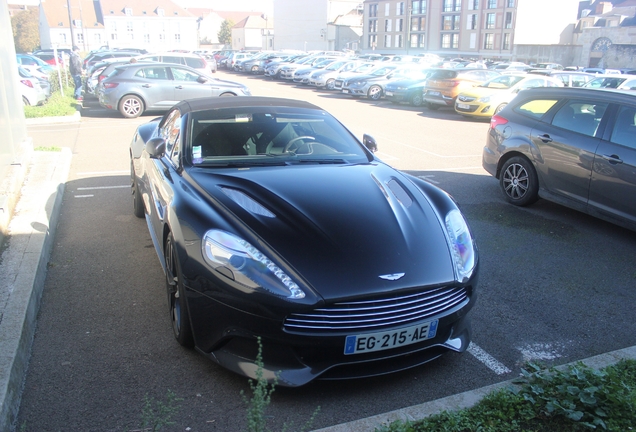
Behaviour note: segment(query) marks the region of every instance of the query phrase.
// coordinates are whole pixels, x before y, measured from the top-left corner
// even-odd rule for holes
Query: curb
[[[64,123],[75,123],[80,122],[81,118],[80,112],[78,109],[74,114],[67,116],[46,117],[30,118],[25,119],[26,126],[35,125],[49,124]]]
[[[443,411],[454,411],[472,407],[486,395],[498,389],[513,386],[513,379],[488,386],[440,399],[359,420],[320,429],[312,432],[365,432],[372,431],[381,426],[398,420],[408,422],[420,420]],[[636,345],[624,349],[602,354],[556,367],[561,370],[580,362],[593,369],[600,369],[615,364],[622,359],[636,359]]]
[[[63,194],[68,176],[72,155],[70,149],[64,148],[59,152],[33,152],[18,202],[13,216],[8,226],[8,234],[0,264],[0,279],[8,283],[0,289],[0,430],[5,431],[13,430],[20,404],[22,390],[30,355],[48,262],[60,213]]]

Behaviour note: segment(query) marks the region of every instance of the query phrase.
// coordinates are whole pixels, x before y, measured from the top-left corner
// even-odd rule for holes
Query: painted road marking
[[[477,359],[498,375],[506,374],[512,372],[512,371],[478,346],[473,342],[471,342],[467,350],[471,354]]]
[[[78,190],[97,190],[112,189],[129,188],[132,186],[128,185],[119,185],[117,186],[108,186],[88,187],[80,187],[76,189]]]

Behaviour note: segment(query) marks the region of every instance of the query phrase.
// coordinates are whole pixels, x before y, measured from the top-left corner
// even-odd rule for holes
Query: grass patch
[[[34,148],[34,151],[51,152],[61,152],[62,150],[62,148],[55,146],[49,146],[47,147],[43,146],[39,146]]]
[[[636,430],[636,360],[623,360],[618,363],[598,371],[579,363],[562,370],[553,368],[545,370],[530,363],[529,370],[523,369],[521,378],[515,381],[516,387],[496,391],[488,395],[472,408],[456,411],[446,411],[419,421],[409,422],[398,421],[378,428],[375,432],[422,432],[426,431],[463,432],[475,431],[486,432],[508,432],[512,431],[533,432],[574,432],[591,430],[614,431],[620,432]]]
[[[73,96],[74,89],[68,86],[64,91],[64,95],[63,97],[59,91],[54,91],[47,101],[43,105],[37,106],[24,106],[25,118],[35,118],[73,115],[77,111],[76,106],[77,102]]]

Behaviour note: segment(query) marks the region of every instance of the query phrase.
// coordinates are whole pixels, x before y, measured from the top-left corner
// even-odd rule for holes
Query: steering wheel
[[[308,140],[315,141],[315,138],[311,136],[300,136],[290,140],[285,146],[283,150],[283,153],[287,153],[292,145],[298,141],[301,140]]]

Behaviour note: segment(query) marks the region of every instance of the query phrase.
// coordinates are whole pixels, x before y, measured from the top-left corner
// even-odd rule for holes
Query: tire
[[[515,156],[506,161],[501,169],[500,180],[500,186],[506,200],[510,203],[517,206],[527,206],[537,201],[539,187],[537,174],[535,169],[531,162],[524,157],[519,156]]]
[[[502,111],[505,107],[506,107],[507,103],[503,103],[496,108],[494,112],[495,115]]]
[[[421,92],[416,92],[410,97],[409,102],[412,106],[418,107],[422,106],[424,102],[423,99]]]
[[[331,78],[333,79],[328,79],[326,83],[325,88],[327,90],[334,90],[335,86],[335,79]]]
[[[23,96],[22,98],[24,106],[30,106],[29,100],[25,97]]]
[[[251,72],[254,74],[257,74],[258,72],[258,66],[254,66],[251,68]]]
[[[145,214],[145,210],[143,201],[141,195],[140,195],[138,186],[134,172],[132,161],[131,162],[131,187],[132,191],[131,191],[133,198],[133,213],[136,217],[140,218],[144,218]]]
[[[224,93],[220,95],[218,96],[220,97],[232,97],[237,96],[237,95],[233,93],[227,92],[228,93]]]
[[[430,103],[426,103],[426,105],[427,109],[435,111],[439,109],[439,105],[432,103],[428,102]]]
[[[376,101],[376,100],[380,100],[382,96],[382,89],[380,86],[374,85],[369,88],[367,95],[368,99]]]
[[[144,104],[142,100],[138,97],[133,95],[128,95],[123,97],[120,101],[119,106],[119,110],[122,115],[127,118],[137,118],[143,113],[144,109]]]
[[[185,290],[183,286],[183,278],[177,253],[175,247],[175,242],[171,232],[167,237],[164,251],[166,270],[166,285],[169,309],[172,325],[174,335],[179,344],[190,349],[194,346],[194,342],[189,319],[189,315],[185,298]]]

